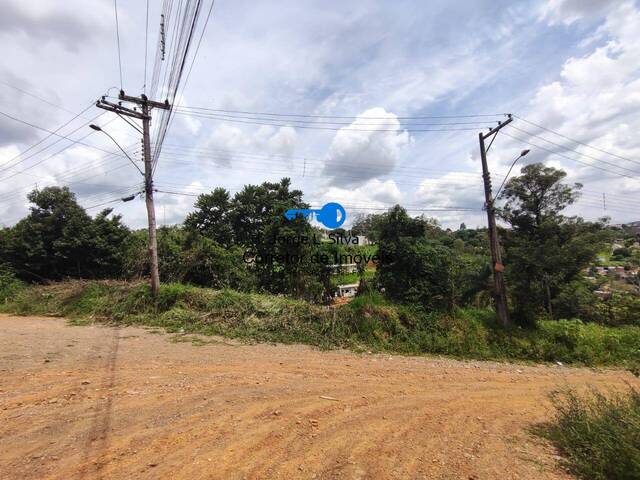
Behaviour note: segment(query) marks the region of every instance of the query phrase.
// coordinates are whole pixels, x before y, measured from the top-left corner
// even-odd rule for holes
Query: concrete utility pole
[[[481,132],[479,134],[479,140],[484,184],[486,209],[487,213],[489,237],[492,262],[492,271],[494,283],[494,297],[496,312],[501,323],[506,326],[510,323],[509,319],[506,287],[503,274],[504,268],[502,262],[500,244],[496,224],[494,200],[492,194],[491,180],[487,162],[487,152],[491,145],[485,148],[485,140],[497,134],[499,130],[508,124],[513,120],[509,114],[509,118],[485,134]]]
[[[119,96],[120,100],[137,104],[142,108],[140,113],[136,108],[132,109],[121,106],[122,101],[117,104],[107,101],[104,97],[95,104],[100,108],[114,112],[118,114],[142,120],[143,132],[144,173],[145,185],[145,194],[148,219],[149,240],[148,244],[152,295],[156,296],[158,292],[160,283],[158,262],[156,224],[155,209],[153,191],[153,164],[151,159],[150,138],[149,130],[151,117],[150,108],[171,109],[167,100],[163,103],[149,100],[143,93],[140,97],[127,96],[121,89]]]

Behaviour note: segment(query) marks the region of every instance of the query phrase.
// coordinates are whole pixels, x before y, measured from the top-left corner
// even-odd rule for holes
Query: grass
[[[551,440],[558,447],[565,457],[568,470],[579,478],[591,480],[605,480],[616,479],[623,480],[640,479],[640,392],[633,389],[626,393],[617,393],[606,396],[597,392],[582,397],[571,390],[553,394],[552,400],[556,409],[555,421],[541,427],[537,433]]]
[[[7,302],[16,295],[21,289],[25,287],[23,283],[16,279],[12,272],[4,267],[0,263],[0,305]]]
[[[360,276],[356,271],[352,273],[342,273],[332,276],[332,283],[336,285],[354,284],[359,282]],[[375,275],[375,269],[371,269],[367,268],[364,275],[365,280],[372,280]]]
[[[0,308],[4,312],[25,315],[44,315],[63,316],[78,324],[94,321],[101,321],[161,328],[171,333],[217,335],[249,341],[310,344],[324,349],[349,348],[358,351],[380,351],[414,355],[429,353],[465,358],[549,362],[556,361],[585,365],[617,365],[637,370],[640,363],[640,326],[610,327],[594,324],[585,324],[578,320],[540,321],[536,329],[504,328],[496,323],[494,313],[487,309],[458,309],[453,315],[426,311],[418,307],[390,303],[376,293],[358,297],[348,304],[333,308],[319,306],[281,296],[237,292],[232,290],[213,290],[178,284],[163,284],[155,301],[146,285],[121,282],[91,282],[73,281],[44,286],[21,287]]]

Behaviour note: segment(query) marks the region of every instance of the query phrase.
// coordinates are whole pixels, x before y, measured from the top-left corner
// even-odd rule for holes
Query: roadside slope
[[[219,340],[199,347],[139,328],[117,328],[104,326],[68,327],[62,319],[0,316],[0,478],[76,478],[172,478],[193,480],[203,478],[478,478],[569,478],[558,466],[554,450],[526,432],[528,427],[548,418],[547,392],[565,386],[623,387],[625,382],[639,384],[632,375],[623,371],[578,369],[555,366],[527,366],[486,362],[318,351],[304,346],[241,345]]]

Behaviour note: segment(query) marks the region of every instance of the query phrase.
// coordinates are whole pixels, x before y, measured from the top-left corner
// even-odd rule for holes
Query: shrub
[[[374,290],[367,290],[347,304],[334,307],[324,307],[283,296],[239,292],[231,289],[215,290],[180,284],[163,284],[156,299],[152,298],[148,284],[107,281],[72,281],[43,286],[32,286],[21,289],[3,306],[3,310],[21,314],[53,315],[159,326],[175,331],[221,335],[258,341],[273,341],[285,343],[304,343],[326,348],[342,347],[413,354],[444,354],[467,358],[519,359],[538,361],[557,361],[590,365],[621,365],[632,369],[640,364],[640,326],[611,327],[577,320],[540,320],[535,328],[503,327],[497,324],[494,312],[490,309],[456,308],[450,313],[429,310],[419,305],[391,303]]]
[[[0,264],[0,303],[5,302],[11,299],[24,287],[23,283],[17,279],[12,270],[8,267]]]
[[[605,395],[597,392],[581,397],[571,390],[553,394],[552,401],[557,411],[554,421],[539,432],[554,442],[567,459],[567,465],[571,472],[583,479],[596,480],[616,479],[620,480],[640,478],[640,392],[632,388],[628,393]]]

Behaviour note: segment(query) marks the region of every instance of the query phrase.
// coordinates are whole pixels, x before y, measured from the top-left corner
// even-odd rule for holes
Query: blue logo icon
[[[321,209],[291,209],[286,211],[284,215],[287,219],[291,220],[299,216],[307,218],[311,215],[314,215],[316,220],[324,225],[326,228],[331,229],[339,228],[346,220],[346,213],[344,208],[340,204],[333,202],[325,204]]]

